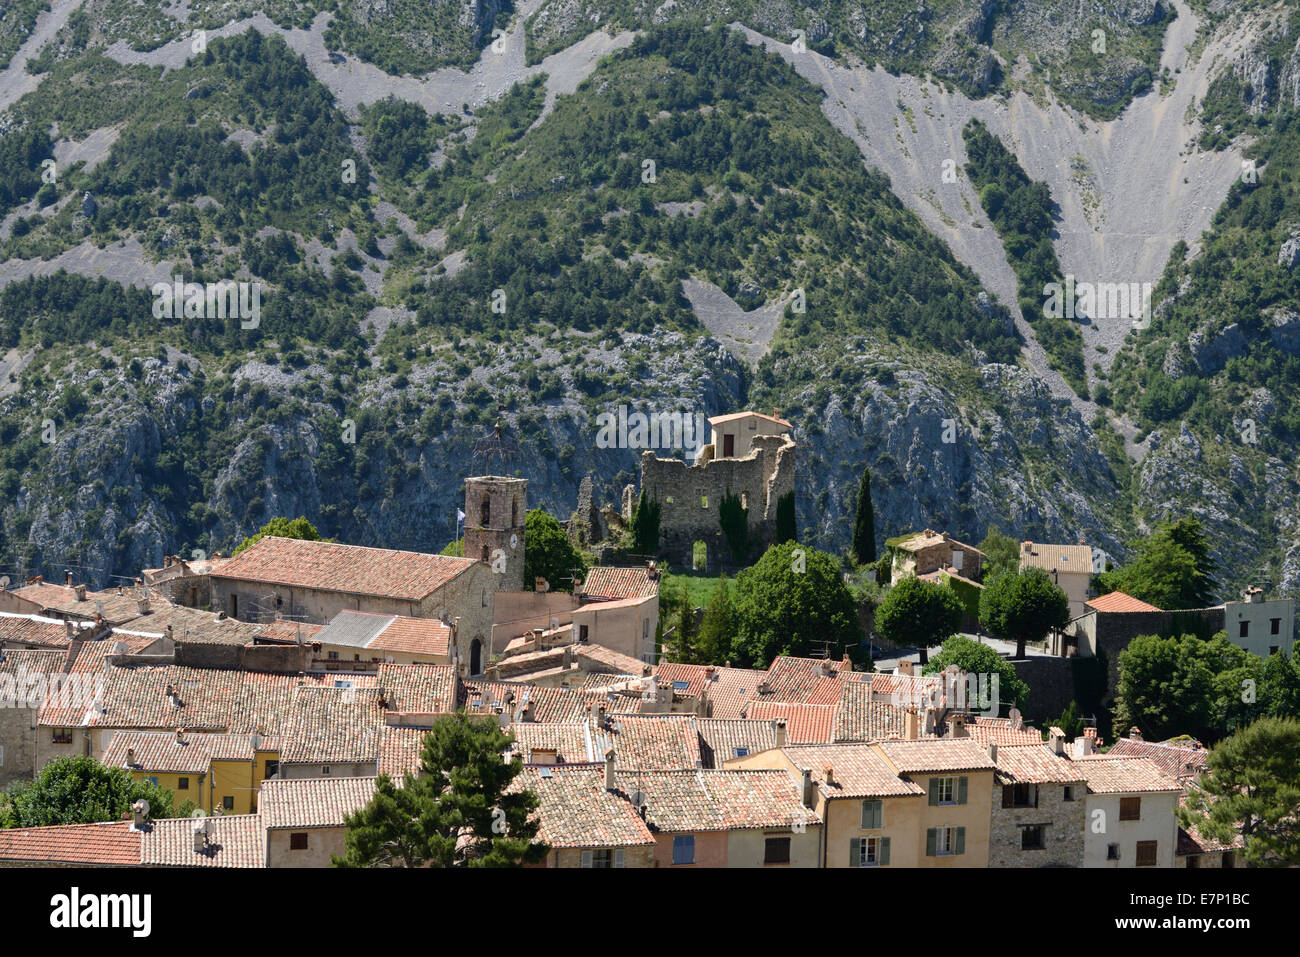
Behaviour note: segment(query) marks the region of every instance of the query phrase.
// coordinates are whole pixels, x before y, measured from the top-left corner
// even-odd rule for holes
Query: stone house
[[[1082,867],[1084,859],[1084,842],[1086,782],[1083,775],[1067,760],[1048,746],[1040,742],[1026,745],[989,745],[996,763],[990,832],[989,867]],[[1059,729],[1052,729],[1053,741],[1064,741]]]
[[[1090,596],[1090,585],[1093,567],[1092,549],[1082,541],[1076,545],[1045,544],[1026,541],[1021,543],[1019,567],[1022,571],[1033,566],[1045,571],[1050,579],[1065,593],[1069,603],[1070,619],[1076,618],[1086,613],[1085,604]]]
[[[954,539],[947,532],[939,533],[929,528],[895,544],[891,573],[894,580],[909,575],[920,576],[949,569],[974,582],[980,582],[986,556],[977,548]]]

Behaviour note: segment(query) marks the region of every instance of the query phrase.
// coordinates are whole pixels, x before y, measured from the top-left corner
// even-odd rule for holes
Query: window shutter
[[[1009,808],[1013,807],[1014,797],[1014,786],[1004,786],[1002,790],[1002,808]]]
[[[937,806],[939,802],[939,778],[929,778],[929,806]]]
[[[589,850],[585,850],[581,852],[581,868],[593,868],[593,852]]]
[[[936,856],[937,836],[937,828],[927,828],[926,845],[926,856]]]
[[[616,849],[614,852],[614,868],[625,868],[625,851],[622,849]]]
[[[957,803],[963,805],[967,803],[968,785],[968,779],[966,776],[958,777],[958,784]]]
[[[856,867],[860,866],[861,838],[853,838],[850,842],[851,847],[850,850],[850,867]]]
[[[890,864],[890,837],[885,837],[880,840],[879,855],[879,864],[883,866]]]
[[[965,842],[965,833],[966,827],[956,827],[956,835],[954,853],[959,855],[964,854]]]

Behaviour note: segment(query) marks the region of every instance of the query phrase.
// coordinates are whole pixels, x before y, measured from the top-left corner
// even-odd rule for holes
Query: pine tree
[[[876,545],[874,525],[874,511],[870,488],[870,471],[865,469],[861,480],[852,542],[853,555],[860,564],[868,564],[876,561]]]
[[[661,511],[660,502],[647,498],[646,492],[642,490],[631,519],[631,529],[634,550],[641,555],[653,555],[658,552],[659,546]]]
[[[735,625],[735,619],[727,577],[723,575],[719,580],[709,600],[695,643],[695,652],[700,664],[722,664],[731,658],[731,643]]]

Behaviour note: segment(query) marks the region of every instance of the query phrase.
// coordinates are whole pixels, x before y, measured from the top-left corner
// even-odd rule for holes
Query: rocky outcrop
[[[1283,242],[1279,250],[1278,265],[1293,269],[1300,264],[1300,227],[1293,228],[1288,239]]]
[[[1221,370],[1229,359],[1238,357],[1245,352],[1247,340],[1238,323],[1233,323],[1217,332],[1212,333],[1204,329],[1193,330],[1188,336],[1187,345],[1192,357],[1202,374],[1211,375]]]

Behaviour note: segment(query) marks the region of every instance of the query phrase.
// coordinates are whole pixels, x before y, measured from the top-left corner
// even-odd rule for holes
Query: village
[[[456,865],[490,852],[530,866],[572,868],[941,867],[1235,868],[1254,863],[1245,835],[1210,826],[1215,789],[1203,786],[1212,753],[1187,727],[1160,741],[1117,719],[1138,712],[1134,655],[1146,636],[1221,635],[1232,655],[1290,662],[1295,628],[1293,601],[1250,588],[1237,602],[1165,609],[1116,589],[1098,594],[1096,551],[1086,543],[1017,542],[1008,570],[991,575],[995,557],[940,530],[918,529],[872,548],[860,582],[885,598],[864,612],[861,643],[827,639],[798,655],[768,633],[748,660],[705,661],[701,647],[714,612],[668,602],[669,567],[709,574],[755,556],[754,571],[794,549],[779,575],[806,575],[813,564],[786,525],[797,483],[794,428],[775,411],[717,415],[695,463],[642,452],[640,488],[625,488],[620,506],[597,507],[587,486],[564,535],[600,563],[530,580],[527,480],[504,474],[464,479],[463,538],[441,555],[264,534],[231,556],[167,559],[129,585],[94,591],[68,573],[62,582],[35,577],[0,591],[0,794],[40,785],[44,777],[81,759],[170,798],[170,815],[138,797],[106,819],[0,828],[0,866],[271,868],[392,865],[357,834],[385,826],[376,798],[448,770],[431,765],[432,741],[491,741],[485,761],[510,770],[481,814],[491,827],[463,824],[447,853]],[[990,633],[987,595],[1013,579],[1049,589],[1059,611],[1047,627]],[[1096,714],[1118,689],[1123,704],[1109,733]],[[1081,674],[1112,690],[1083,701]],[[836,588],[854,575],[831,569]],[[495,840],[522,835],[521,850]],[[738,504],[741,528],[724,518]]]

